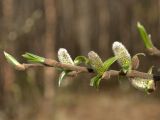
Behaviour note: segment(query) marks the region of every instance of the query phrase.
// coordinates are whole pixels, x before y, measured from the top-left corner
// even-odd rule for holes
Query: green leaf
[[[110,58],[103,63],[101,68],[98,69],[98,74],[94,77],[92,78],[90,82],[90,86],[94,86],[94,87],[98,88],[101,80],[102,80],[102,76],[104,72],[108,70],[111,65],[119,58],[116,57],[112,57]]]
[[[138,22],[137,25],[138,30],[143,41],[147,49],[148,48],[153,48],[154,47],[152,43],[152,41],[150,35],[147,34],[146,30],[143,25],[140,24],[140,22]]]
[[[10,64],[14,66],[21,65],[15,58],[6,52],[4,50],[4,53],[5,57]]]
[[[102,71],[101,75],[102,74],[109,69],[109,67],[119,58],[115,57],[112,57],[108,59],[103,63],[101,70]]]
[[[45,58],[35,55],[31,53],[28,53],[28,52],[22,55],[22,56],[30,62],[33,62],[44,63],[45,59]]]
[[[97,75],[90,80],[90,86],[94,86],[94,87],[98,88],[100,82],[102,78],[102,76],[98,74],[99,75]]]
[[[63,71],[62,71],[60,75],[58,83],[59,87],[60,87],[62,82],[70,71],[65,71],[67,70]]]
[[[74,60],[74,64],[77,65],[82,64],[80,63],[88,64],[89,63],[89,59],[84,56],[77,56]]]

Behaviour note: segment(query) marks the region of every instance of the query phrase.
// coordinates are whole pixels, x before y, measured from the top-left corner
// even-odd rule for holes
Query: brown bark
[[[84,73],[96,73],[93,70],[93,69],[85,67],[72,65],[67,64],[63,64],[54,60],[48,59],[47,60],[46,58],[45,63],[44,65],[40,64],[22,64],[22,69],[19,68],[19,70],[23,70],[33,67],[53,67],[60,68],[68,70],[72,70],[74,72],[72,72],[68,75],[74,76],[78,74],[83,72]],[[106,71],[103,75],[103,78],[106,79],[108,79],[113,76],[118,76],[122,75],[128,77],[137,77],[145,79],[154,79],[155,81],[159,81],[160,79],[160,75],[150,74],[147,73],[134,70],[129,71],[127,74],[125,74],[120,71],[112,70],[108,70],[110,71]]]
[[[109,36],[107,29],[109,28],[110,17],[109,10],[107,6],[107,1],[105,0],[98,0],[97,3],[98,6],[97,7],[99,14],[98,12],[99,17],[98,15],[99,21],[99,38],[98,43],[99,41],[98,45],[99,44],[98,48],[99,46],[100,53],[103,57],[107,55],[107,57],[109,56],[109,52],[107,51],[110,51]]]
[[[3,18],[3,36],[2,36],[4,40],[5,40],[3,44],[4,44],[4,49],[8,51],[12,51],[13,54],[14,52],[14,45],[11,40],[12,39],[7,39],[9,38],[9,34],[7,34],[11,31],[13,23],[13,0],[3,0],[2,2],[3,6],[2,4],[3,8],[2,7]],[[14,70],[4,61],[5,63],[0,66],[3,67],[4,83],[4,91],[6,95],[6,97],[9,97],[11,93],[12,86],[15,78]]]
[[[54,44],[55,38],[55,31],[56,19],[56,15],[55,0],[44,0],[45,16],[45,20],[46,28],[45,35],[44,48],[45,56],[52,58],[55,58],[55,52],[54,54],[55,48],[55,42]],[[42,108],[40,108],[41,110],[38,117],[38,120],[50,119],[53,118],[53,100],[55,92],[54,91],[54,84],[53,80],[55,77],[55,71],[53,69],[47,68],[44,72],[44,80],[45,78],[44,87],[44,96],[43,103],[41,105]]]
[[[91,31],[90,27],[91,29],[91,19],[90,15],[91,11],[90,12],[91,6],[89,0],[80,0],[76,1],[77,3],[77,8],[76,12],[77,10],[76,16],[77,14],[76,19],[76,30],[78,38],[78,42],[80,47],[80,50],[82,54],[86,54],[90,49],[90,44],[91,44],[90,40],[91,36],[90,35]]]

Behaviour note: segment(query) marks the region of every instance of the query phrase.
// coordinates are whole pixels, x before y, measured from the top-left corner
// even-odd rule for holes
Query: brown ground
[[[75,92],[71,92],[64,90],[57,91],[55,101],[52,102],[54,102],[53,111],[51,111],[53,116],[45,119],[46,120],[160,120],[160,101],[159,97],[157,97],[158,92],[155,93],[151,95],[147,95],[142,93],[138,91],[128,90],[130,91],[120,90],[122,89],[114,90],[112,88],[112,92],[111,90],[106,91],[102,90],[96,91],[98,90],[93,90],[92,92],[88,92],[88,93],[76,91]],[[39,111],[35,103],[35,107],[34,105],[20,105],[15,108],[15,111],[14,120],[37,120],[36,116],[40,113],[37,112]],[[1,112],[0,113],[0,120],[8,120],[8,116],[3,111]],[[13,120],[11,117],[9,120]]]
[[[125,93],[120,91],[116,91],[118,92],[106,93],[102,92],[104,93],[97,92],[96,94],[88,95],[80,95],[76,94],[66,95],[62,97],[66,99],[64,100],[59,100],[59,104],[57,105],[56,120],[107,120],[148,120],[146,119],[153,120],[160,120],[160,103],[158,98],[154,99],[154,95],[145,95],[138,92]],[[116,93],[120,92],[119,93],[119,94]]]

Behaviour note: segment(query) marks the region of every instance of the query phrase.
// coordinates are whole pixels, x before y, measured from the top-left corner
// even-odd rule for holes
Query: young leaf
[[[101,68],[98,69],[99,71],[97,75],[98,76],[93,77],[90,82],[90,86],[95,86],[97,89],[99,85],[101,80],[102,80],[102,76],[104,72],[108,70],[111,65],[119,58],[115,57],[112,57],[110,58],[103,63]]]
[[[151,39],[150,35],[147,34],[146,30],[143,25],[140,24],[140,22],[138,22],[137,25],[138,30],[142,39],[144,43],[146,48],[153,48],[154,47]]]
[[[102,78],[102,76],[98,74],[99,75],[97,75],[90,80],[90,86],[94,86],[94,87],[98,88],[100,82]]]
[[[123,44],[117,41],[113,43],[112,48],[113,51],[115,56],[118,58],[117,60],[119,64],[122,68],[123,72],[125,73],[130,70],[131,70],[132,66],[131,61],[131,57],[128,51]]]
[[[102,70],[102,74],[109,69],[109,67],[119,58],[115,57],[112,57],[108,59],[103,63],[102,67],[103,65],[101,72]]]
[[[76,65],[80,65],[79,64],[83,63],[87,65],[89,63],[89,59],[84,56],[77,56],[74,61],[75,66]]]
[[[43,63],[44,63],[45,59],[45,58],[35,55],[31,53],[28,53],[28,52],[22,55],[22,56],[30,62]]]
[[[70,71],[62,71],[59,77],[59,79],[58,84],[60,88],[62,82]]]
[[[14,66],[20,66],[21,64],[12,56],[6,52],[4,50],[4,53],[5,57],[10,64]]]

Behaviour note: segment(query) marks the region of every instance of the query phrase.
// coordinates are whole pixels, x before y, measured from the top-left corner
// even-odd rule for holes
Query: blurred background
[[[62,47],[67,49],[73,58],[79,55],[83,55],[87,56],[88,51],[94,50],[105,60],[113,55],[111,47],[114,41],[121,41],[128,49],[132,56],[133,55],[139,52],[145,52],[144,44],[142,42],[136,28],[137,21],[140,21],[146,28],[148,32],[152,34],[152,39],[156,47],[160,48],[159,40],[160,36],[160,1],[158,0],[153,1],[149,0],[0,0],[0,120],[83,120],[136,120],[144,120],[148,119],[153,120],[160,120],[160,90],[159,88],[160,84],[157,84],[157,90],[151,95],[135,90],[129,83],[127,79],[119,81],[118,78],[114,78],[107,81],[103,79],[98,90],[89,86],[89,81],[93,76],[85,74],[78,75],[76,78],[68,78],[64,80],[62,87],[58,87],[58,72],[53,68],[37,68],[29,69],[26,71],[17,71],[6,62],[3,53],[4,50],[16,57],[21,63],[26,62],[21,56],[24,52],[29,52],[49,58],[57,59],[57,50]],[[139,71],[147,71],[151,65],[155,66],[154,72],[158,74],[159,70],[159,59],[156,57],[147,56],[143,58],[142,56]],[[114,64],[111,69],[119,69],[118,65]]]

